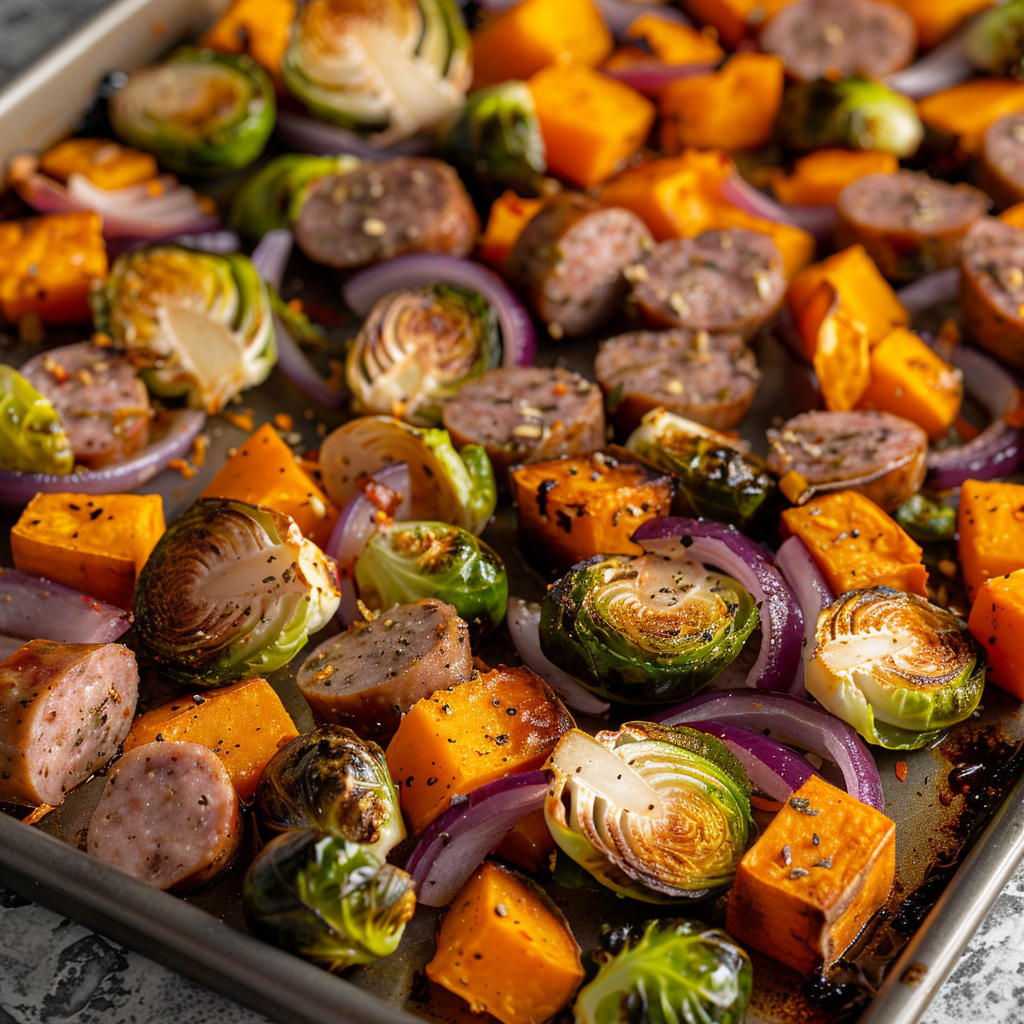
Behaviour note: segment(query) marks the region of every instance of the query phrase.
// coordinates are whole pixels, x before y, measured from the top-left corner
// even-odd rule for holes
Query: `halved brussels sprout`
[[[395,951],[416,905],[412,876],[392,865],[378,861],[371,848],[305,829],[285,833],[266,845],[249,869],[243,887],[243,906],[250,930],[279,946],[304,957],[335,973],[353,965],[370,963]]]
[[[29,381],[10,366],[0,364],[0,469],[18,472],[62,475],[71,473],[74,467],[74,455],[64,427],[53,404],[35,389]]]
[[[915,541],[921,544],[953,540],[956,535],[956,526],[957,514],[956,509],[938,498],[931,498],[919,492],[906,500],[892,513],[893,517]]]
[[[218,255],[162,244],[127,252],[116,258],[107,281],[97,285],[91,295],[95,328],[109,336],[139,368],[150,390],[163,397],[187,397],[189,404],[215,415],[236,394],[267,379],[277,356],[269,290],[250,260],[241,254]]]
[[[373,307],[348,352],[345,370],[355,409],[361,413],[393,415],[417,426],[439,426],[444,405],[467,382],[500,364],[502,350],[500,330],[493,306],[477,291],[460,286],[439,283],[386,294]]]
[[[640,426],[629,437],[625,445],[650,463],[677,475],[679,485],[676,498],[680,515],[696,515],[745,527],[761,512],[777,490],[777,481],[761,460],[743,450],[737,442],[708,428],[663,409],[656,409],[644,415]]]
[[[248,55],[235,55],[184,46],[160,64],[133,71],[124,87],[109,100],[110,121],[118,137],[130,145],[154,154],[163,165],[182,174],[218,176],[247,166],[261,154],[273,129],[276,113],[274,86],[267,72]]]
[[[384,609],[426,598],[436,598],[452,605],[477,637],[489,634],[503,621],[507,609],[508,589],[507,574],[501,559],[491,547],[465,530],[442,522],[419,521],[394,523],[372,534],[355,565],[355,579],[361,600],[371,608]]]
[[[778,121],[779,130],[785,144],[796,150],[808,151],[823,147],[836,146],[859,150],[881,150],[902,158],[914,155],[924,138],[924,128],[913,101],[877,81],[852,78],[833,81],[824,79],[807,83],[795,83],[787,87]]]
[[[374,142],[384,146],[440,124],[461,107],[472,76],[469,37],[455,0],[381,0],[372,4],[349,0],[304,0],[294,23],[290,43],[281,64],[286,87],[316,115],[347,128],[370,134]]]
[[[284,665],[334,615],[340,601],[334,562],[302,534],[292,518],[272,509],[229,499],[203,498],[194,503],[164,532],[143,568],[137,584],[134,605],[135,624],[141,648],[156,663],[192,684],[221,685],[250,674],[263,675]]]
[[[843,594],[818,617],[815,649],[805,668],[805,687],[827,709],[853,726],[867,741],[891,749],[915,749],[933,742],[950,726],[969,717],[979,703],[983,691],[986,661],[984,651],[958,617],[918,596],[882,586]]]
[[[605,746],[658,795],[661,804],[652,810],[624,808],[602,772],[599,758],[587,763],[575,752],[566,760],[556,748],[547,766],[555,776],[545,803],[545,820],[558,847],[610,890],[647,902],[672,902],[703,898],[730,884],[744,852],[752,823],[749,800],[750,785],[742,765],[718,738],[683,727],[670,728],[632,721],[616,732],[599,732],[592,742]],[[578,729],[563,736],[558,746],[574,742]]]
[[[264,769],[255,796],[257,820],[262,834],[269,835],[305,828],[311,828],[372,849],[381,861],[406,835],[398,800],[383,751],[378,744],[362,739],[349,729],[334,724],[323,724],[292,740],[278,751]]]
[[[995,75],[1024,78],[1024,0],[1010,0],[983,13],[973,25],[964,42],[964,51],[968,59],[981,71]]]
[[[540,637],[542,650],[549,660],[606,700],[625,703],[676,702],[702,691],[735,659],[759,619],[752,595],[733,578],[707,570],[703,565],[677,557],[647,554],[637,557],[623,555],[599,556],[574,566],[550,588],[541,601]]]
[[[574,1008],[575,1024],[698,1024],[742,1024],[752,991],[753,969],[749,956],[726,932],[697,921],[681,919],[661,919],[623,928],[601,927],[604,948],[593,955],[599,974],[579,991]]]

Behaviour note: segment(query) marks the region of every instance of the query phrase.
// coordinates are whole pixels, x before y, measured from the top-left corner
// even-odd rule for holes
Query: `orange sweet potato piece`
[[[906,11],[915,22],[921,49],[926,50],[933,48],[968,18],[992,5],[996,0],[923,0],[887,0]]]
[[[1006,482],[969,480],[961,484],[958,514],[958,552],[963,578],[972,602],[986,580],[1024,569],[1024,485]]]
[[[583,978],[579,949],[563,917],[549,901],[508,870],[489,860],[482,865],[453,901],[438,929],[436,956],[424,967],[428,978],[469,1002],[472,1012],[489,1013],[505,1024],[542,1024],[569,1002]]]
[[[818,325],[813,349],[812,362],[825,408],[832,411],[846,411],[855,407],[868,386],[870,374],[870,358],[867,331],[861,322],[850,315],[849,309],[829,282],[823,281],[814,296],[810,308],[815,309],[825,306],[826,310]],[[800,321],[802,329],[806,322],[808,309]]]
[[[450,688],[439,690],[417,702],[403,718],[386,751],[389,768],[399,790],[402,809],[412,833],[418,833],[449,806],[453,796],[464,795],[485,784],[511,774],[541,767],[561,734],[573,726],[571,717],[543,680],[527,668],[508,668],[503,666]]]
[[[726,54],[710,32],[697,30],[691,26],[672,21],[655,13],[645,13],[637,17],[628,28],[626,34],[627,38],[642,41],[661,62],[680,65],[705,63],[718,64]]]
[[[741,944],[748,944],[806,975],[837,960],[872,916],[885,904],[895,877],[895,824],[887,816],[813,775],[783,807],[740,862],[729,900],[726,927]]]
[[[479,240],[476,256],[483,261],[500,268],[519,235],[529,221],[544,205],[544,199],[525,199],[510,191],[506,191],[492,203],[485,229]]]
[[[556,845],[545,820],[543,809],[538,809],[526,815],[506,834],[492,852],[496,855],[512,862],[533,874],[537,874],[549,869],[551,854],[555,852]]]
[[[925,596],[927,572],[922,560],[922,550],[896,522],[866,496],[854,491],[845,490],[814,497],[802,505],[785,510],[782,514],[782,531],[787,536],[796,535],[804,541],[833,591],[837,595],[850,590],[882,585]]]
[[[933,94],[919,101],[917,105],[920,118],[929,129],[958,138],[961,149],[969,155],[978,152],[984,133],[991,124],[1003,116],[1024,109],[1024,83],[1010,79],[985,76],[970,79],[960,84]]]
[[[777,12],[795,0],[685,0],[684,7],[697,23],[713,27],[725,45],[733,50],[744,38],[753,37]]]
[[[642,146],[656,117],[654,105],[634,89],[582,64],[558,63],[544,68],[532,76],[528,82],[545,145],[547,164],[551,172],[577,186],[589,188],[605,180]]]
[[[282,58],[290,40],[291,29],[296,13],[296,0],[236,0],[200,38],[199,46],[234,54],[246,53],[265,68],[271,75],[280,94],[285,92],[280,70]]]
[[[247,801],[254,795],[259,778],[267,764],[280,747],[298,735],[295,725],[274,689],[261,677],[253,677],[219,689],[209,690],[171,702],[137,717],[124,743],[125,752],[139,745],[162,740],[197,743],[212,749],[223,762],[241,801]]]
[[[1020,700],[1024,700],[1024,569],[1019,569],[1008,574],[987,579],[980,585],[970,613],[968,626],[975,639],[984,647],[987,657],[986,681],[993,682]]]
[[[150,154],[126,147],[109,139],[73,138],[60,143],[42,155],[40,168],[43,173],[65,183],[72,173],[80,173],[100,189],[113,190],[129,187],[154,179],[159,173],[156,159]]]
[[[770,175],[771,187],[777,199],[783,203],[799,205],[835,205],[843,188],[862,177],[875,174],[894,173],[900,168],[897,158],[891,154],[872,150],[852,151],[844,149],[824,148],[797,159],[789,173],[781,168],[773,168]]]
[[[662,92],[659,105],[661,148],[668,153],[677,153],[688,147],[732,151],[763,146],[770,140],[780,108],[785,78],[784,62],[776,55],[756,53],[737,53],[717,72],[676,80]]]
[[[1024,228],[1024,201],[1008,208],[998,215],[998,219],[1017,227]]]
[[[11,547],[15,568],[48,578],[120,607],[131,608],[137,576],[166,527],[160,495],[116,494],[112,495],[38,494],[29,502],[11,532]]]
[[[643,548],[628,539],[643,521],[669,513],[675,489],[672,476],[650,466],[628,450],[614,444],[598,452],[521,466],[511,473],[514,503],[518,506],[520,546],[547,563],[567,567],[599,553],[641,554]]]

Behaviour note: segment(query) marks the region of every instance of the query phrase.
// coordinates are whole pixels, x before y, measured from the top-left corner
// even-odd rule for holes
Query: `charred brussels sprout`
[[[673,702],[685,699],[701,691],[734,660],[759,619],[751,594],[731,577],[709,571],[700,563],[648,553],[638,558],[624,555],[599,556],[574,566],[551,587],[541,602],[540,634],[542,651],[552,662],[606,700],[625,703]]]
[[[8,471],[62,475],[70,473],[74,466],[74,456],[66,432],[52,403],[37,391],[29,381],[11,367],[0,364],[0,469]]]
[[[381,0],[370,5],[349,0],[304,0],[294,23],[290,43],[282,61],[282,74],[289,91],[321,118],[367,135],[383,146],[441,124],[462,106],[472,75],[468,34],[455,0]]]
[[[808,151],[829,146],[836,146],[859,150],[882,150],[903,159],[915,153],[924,137],[924,129],[913,102],[879,82],[862,79],[846,79],[831,81],[822,79],[814,82],[792,84],[786,90],[778,123],[783,142],[795,150]]]
[[[142,570],[136,589],[134,612],[140,646],[153,661],[192,684],[221,685],[250,674],[263,675],[284,665],[334,614],[340,601],[334,562],[302,535],[296,523],[288,516],[271,509],[234,500],[207,498],[195,502],[163,534]]]
[[[263,151],[275,123],[276,103],[272,82],[264,69],[249,57],[187,47],[178,50],[162,63],[132,72],[125,86],[109,102],[110,119],[116,135],[131,146],[153,153],[164,166],[183,174],[217,176],[248,166]]]
[[[95,328],[111,337],[116,347],[124,349],[139,368],[150,390],[163,397],[187,397],[189,404],[215,414],[236,394],[267,379],[277,355],[269,290],[248,258],[240,254],[220,255],[198,252],[172,245],[156,245],[122,254],[115,260],[108,279],[96,287],[91,296]]]
[[[968,58],[979,70],[995,75],[1024,78],[1024,0],[1010,0],[1010,2],[995,6],[981,15],[972,27],[965,41],[964,48]]]
[[[616,732],[601,732],[592,738],[576,729],[564,735],[546,765],[555,775],[545,803],[545,819],[557,846],[608,889],[647,902],[675,902],[702,898],[730,885],[746,847],[752,823],[749,800],[750,784],[740,763],[718,738],[682,727],[672,728],[632,721]]]
[[[475,290],[439,283],[384,295],[374,306],[349,350],[346,362],[346,378],[357,412],[398,416],[417,426],[438,426],[441,420],[444,405],[465,384],[501,363],[501,339],[496,314],[488,301]]]
[[[356,964],[368,964],[395,951],[416,905],[413,879],[403,870],[377,860],[370,848],[310,830],[296,830],[277,837],[263,849],[248,871],[242,892],[245,915],[251,931],[336,973]]]
[[[680,919],[661,919],[615,931],[614,949],[597,951],[592,958],[598,966],[598,975],[578,993],[574,1009],[576,1024],[741,1024],[751,996],[753,973],[750,958],[728,933],[696,921]],[[607,924],[603,929],[603,939],[609,932]]]
[[[502,622],[506,613],[508,594],[507,574],[500,558],[488,545],[465,530],[440,522],[396,522],[372,535],[355,565],[355,578],[361,599],[372,608],[385,608],[426,598],[436,598],[453,606],[477,637],[488,634]]]
[[[916,749],[937,740],[944,729],[969,717],[981,699],[985,673],[985,654],[961,619],[916,595],[881,586],[842,594],[818,619],[815,649],[805,668],[805,687],[825,708],[850,724],[869,742],[891,749]]]
[[[266,836],[308,827],[338,838],[371,847],[380,860],[406,836],[396,794],[383,751],[377,743],[363,740],[350,730],[341,726],[324,724],[293,740],[276,753],[264,770],[256,792],[255,807],[260,829]]]
[[[921,544],[954,540],[956,533],[956,509],[937,498],[930,498],[919,492],[905,501],[892,513],[893,517],[915,541]]]

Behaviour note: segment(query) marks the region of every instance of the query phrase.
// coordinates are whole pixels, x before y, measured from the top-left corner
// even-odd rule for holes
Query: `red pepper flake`
[[[569,393],[569,387],[563,383],[558,383],[554,385],[553,391],[555,395],[560,397]]]
[[[276,428],[281,431],[291,431],[293,427],[293,419],[291,415],[282,412],[275,415],[273,421]]]
[[[237,413],[227,410],[222,411],[222,415],[227,422],[240,429],[250,432],[254,430],[254,415],[252,409],[247,409]]]
[[[199,468],[204,465],[207,451],[209,444],[209,438],[205,435],[201,434],[194,437],[192,448],[192,463],[194,467]]]
[[[905,782],[908,776],[908,769],[906,761],[898,761],[895,765],[895,774],[900,783]]]
[[[184,479],[191,480],[196,475],[196,471],[194,467],[184,459],[180,458],[174,458],[168,463],[168,467],[181,473]]]
[[[102,606],[97,600],[87,595],[81,595],[81,600],[87,604],[88,604],[92,611],[98,612],[102,611]]]

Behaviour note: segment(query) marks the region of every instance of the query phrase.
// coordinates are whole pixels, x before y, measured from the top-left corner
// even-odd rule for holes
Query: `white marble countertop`
[[[212,993],[82,927],[0,888],[0,1024],[167,1024],[209,1024],[266,1024],[264,1017]],[[1024,1024],[1024,872],[1022,868],[1001,893],[957,967],[922,1018],[922,1024]],[[110,0],[0,0],[0,87],[16,73],[109,4]]]

